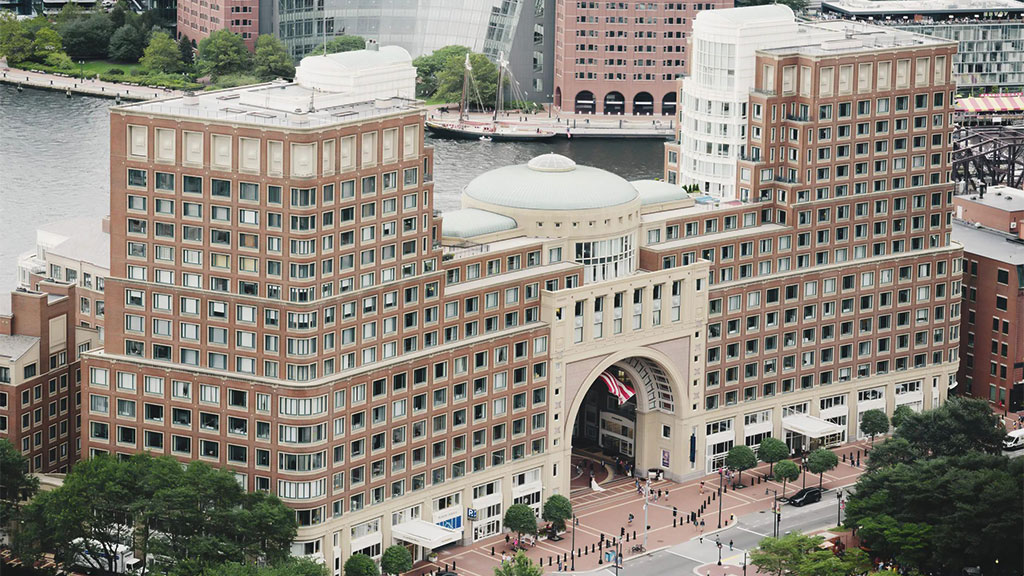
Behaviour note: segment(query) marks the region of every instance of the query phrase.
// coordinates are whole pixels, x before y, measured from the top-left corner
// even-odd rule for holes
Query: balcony
[[[810,122],[808,115],[804,114],[805,115],[787,114],[786,119],[790,121],[801,122]]]

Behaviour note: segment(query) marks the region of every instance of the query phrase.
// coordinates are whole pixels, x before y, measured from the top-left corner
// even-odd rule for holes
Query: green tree
[[[776,576],[794,573],[807,554],[817,549],[823,540],[820,536],[808,536],[798,532],[789,534],[779,538],[770,537],[762,539],[757,550],[750,551],[750,563],[758,567],[759,571]],[[783,467],[781,461],[779,468]]]
[[[110,40],[108,47],[108,55],[110,59],[118,62],[131,63],[137,63],[143,54],[145,47],[145,38],[138,28],[130,24],[126,24],[116,29]]]
[[[782,441],[772,437],[767,437],[762,440],[757,451],[757,456],[759,460],[770,464],[769,476],[774,473],[774,464],[788,457],[790,453],[788,446]]]
[[[45,62],[51,54],[59,53],[63,53],[61,37],[55,30],[47,26],[35,32],[33,41],[32,54],[32,59],[37,62]]]
[[[59,30],[64,25],[79,19],[85,16],[84,10],[77,3],[69,2],[64,4],[60,11],[55,18],[55,22]]]
[[[835,453],[825,448],[818,448],[807,457],[807,467],[810,472],[819,474],[819,488],[822,488],[823,478],[823,473],[834,469],[838,466],[839,460]]]
[[[265,34],[257,38],[253,60],[253,73],[264,81],[280,77],[290,79],[295,76],[295,67],[283,42],[273,35]]]
[[[123,0],[119,0],[109,12],[109,16],[113,25],[115,30],[126,24],[126,14],[132,12],[131,7]]]
[[[52,68],[63,70],[70,70],[74,68],[74,63],[67,54],[61,51],[51,53],[44,59],[43,63]]]
[[[857,548],[850,548],[845,551],[842,556],[838,556],[831,550],[816,549],[805,554],[798,562],[793,571],[794,576],[850,576],[856,574],[866,574],[871,568],[870,559],[865,552]]]
[[[180,72],[184,67],[181,59],[181,55],[177,45],[168,33],[161,31],[156,31],[151,34],[149,42],[140,60],[140,64],[150,71],[169,74]]]
[[[532,509],[525,504],[513,504],[507,509],[503,519],[504,527],[515,532],[521,537],[523,533],[530,534],[536,534],[538,530],[536,517]]]
[[[326,53],[330,54],[361,50],[366,47],[366,41],[363,37],[352,35],[341,35],[333,38],[326,43]],[[320,55],[325,52],[324,45],[325,44],[321,43],[306,55]]]
[[[1008,550],[1020,550],[1020,535],[1024,533],[1024,515],[1010,512],[1024,510],[1024,461],[976,451],[957,456],[921,457],[911,461],[869,468],[860,478],[847,504],[845,525],[858,527],[858,535],[874,554],[924,572],[950,573],[966,566],[982,566],[985,573],[995,570],[995,560],[999,558],[999,569],[1008,573],[1019,573],[1024,567],[1020,554],[1007,554]]]
[[[541,567],[533,563],[531,559],[523,552],[519,551],[510,562],[503,563],[493,569],[495,576],[542,576],[543,572]]]
[[[897,428],[911,416],[915,413],[908,405],[900,405],[895,408],[891,420],[893,428]]]
[[[413,63],[417,71],[417,97],[430,97],[436,93],[438,86],[437,74],[446,66],[448,61],[452,59],[463,64],[465,55],[471,51],[468,47],[452,45],[441,48],[428,55],[423,55],[415,59]]]
[[[558,494],[553,494],[545,501],[542,511],[542,519],[551,523],[553,528],[557,531],[562,531],[566,529],[566,521],[572,518],[573,514],[572,505],[569,499],[562,495]]]
[[[6,57],[9,64],[16,65],[29,60],[33,57],[33,38],[23,22],[16,19],[13,13],[8,11],[0,11],[0,54]]]
[[[76,561],[93,570],[114,571],[117,553],[128,543],[145,558],[155,560],[156,569],[170,571],[179,576],[199,575],[207,568],[227,562],[252,562],[259,559],[273,564],[284,560],[296,532],[294,513],[275,497],[260,493],[246,493],[237,483],[232,473],[196,461],[183,468],[175,459],[138,454],[125,461],[106,456],[98,456],[76,464],[60,488],[38,495],[26,509],[25,534],[19,544],[24,550],[54,550],[59,560],[70,565]],[[88,555],[79,554],[87,547],[95,553]]]
[[[774,481],[783,483],[782,495],[785,496],[786,482],[792,482],[799,478],[801,472],[799,467],[792,460],[782,460],[775,465],[774,476]]]
[[[808,4],[808,0],[736,0],[735,5],[737,7],[757,6],[771,4],[782,4],[788,6],[795,12],[799,12],[807,9]]]
[[[979,399],[957,397],[949,400],[938,408],[907,416],[894,435],[905,439],[921,453],[936,456],[952,456],[963,455],[974,450],[999,455],[1002,451],[1002,442],[1006,434],[1005,429],[986,401]]]
[[[861,417],[860,429],[864,433],[870,435],[872,444],[874,443],[875,436],[887,433],[889,430],[889,420],[884,411],[877,409],[872,409],[864,412]]]
[[[469,107],[481,107],[485,109],[492,107],[496,99],[497,80],[498,74],[497,67],[484,55],[475,53],[470,55],[471,74],[472,82],[467,99],[471,103]],[[458,102],[461,97],[465,69],[464,58],[450,57],[445,63],[443,67],[437,74],[438,86],[434,96],[439,99],[449,102]]]
[[[273,565],[263,566],[258,566],[252,563],[246,564],[235,562],[229,562],[205,568],[201,576],[328,576],[325,567],[307,558],[298,558],[292,557]]]
[[[874,447],[870,451],[868,458],[868,469],[891,466],[901,463],[907,464],[912,462],[917,458],[921,457],[921,453],[904,438],[899,437],[897,435]]]
[[[364,554],[352,554],[344,564],[344,576],[379,576],[379,571],[377,566],[373,559]]]
[[[177,44],[181,61],[185,67],[191,67],[194,63],[195,54],[194,53],[194,48],[191,41],[187,36],[182,35]]]
[[[69,19],[64,23],[58,23],[58,30],[62,39],[65,52],[74,59],[93,58],[103,58],[107,56],[111,37],[114,30],[112,23],[106,13],[98,12],[79,18]]]
[[[222,29],[214,32],[200,42],[199,47],[199,65],[203,72],[218,76],[242,73],[248,73],[251,69],[251,60],[250,55],[241,36],[226,29]]]
[[[393,545],[384,550],[381,560],[381,570],[383,574],[396,576],[413,569],[413,562],[411,554],[406,547],[399,545]]]
[[[29,461],[7,438],[0,438],[0,528],[11,526],[13,521],[19,517],[23,502],[29,499],[37,492],[39,483],[37,478],[29,474]]]
[[[757,458],[753,450],[747,446],[743,445],[739,445],[731,448],[728,452],[725,461],[725,465],[731,469],[739,472],[738,479],[739,483],[742,484],[742,472],[756,466],[757,464]]]

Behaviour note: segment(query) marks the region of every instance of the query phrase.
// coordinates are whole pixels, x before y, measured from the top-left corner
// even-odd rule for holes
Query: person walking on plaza
[[[703,495],[704,493],[705,483],[702,479],[702,481],[700,481],[699,491],[700,495]]]
[[[730,551],[732,551],[733,550],[734,542],[732,539],[730,539],[729,544]]]

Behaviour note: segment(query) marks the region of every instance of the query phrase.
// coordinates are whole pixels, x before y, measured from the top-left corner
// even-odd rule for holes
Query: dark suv
[[[802,489],[792,496],[788,498],[788,504],[799,507],[809,503],[820,502],[823,490],[814,486]]]

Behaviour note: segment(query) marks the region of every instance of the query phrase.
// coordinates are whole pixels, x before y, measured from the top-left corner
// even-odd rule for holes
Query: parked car
[[[810,487],[802,489],[792,496],[788,498],[787,502],[791,505],[799,507],[808,504],[820,501],[823,490],[816,487]]]

